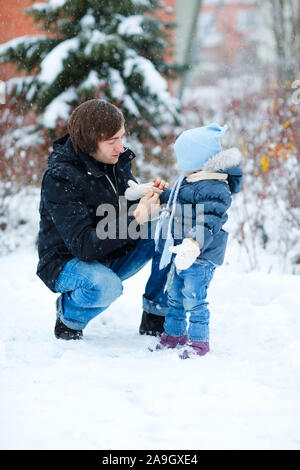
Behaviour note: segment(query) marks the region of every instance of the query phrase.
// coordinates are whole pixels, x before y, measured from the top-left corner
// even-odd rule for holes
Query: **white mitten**
[[[139,199],[147,194],[153,187],[154,182],[151,182],[143,184],[139,184],[132,180],[129,180],[128,183],[129,187],[126,189],[125,194],[124,193],[126,199],[131,201]]]
[[[193,264],[200,253],[200,250],[198,242],[190,238],[185,238],[181,244],[168,248],[172,253],[176,253],[175,260],[174,258],[175,266],[180,270],[184,270],[188,268]]]

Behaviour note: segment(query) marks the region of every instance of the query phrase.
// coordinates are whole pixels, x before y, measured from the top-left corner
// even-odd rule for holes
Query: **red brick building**
[[[38,34],[41,32],[38,27],[38,25],[34,23],[32,18],[22,12],[23,9],[32,5],[32,0],[10,0],[8,1],[2,1],[0,7],[0,44],[4,43],[10,40],[20,36],[32,34]],[[6,80],[15,74],[15,68],[11,65],[5,64],[1,66],[0,79]]]
[[[207,63],[219,68],[223,66],[224,71],[240,68],[244,70],[247,64],[252,65],[256,62],[259,24],[259,9],[256,1],[244,0],[226,0],[222,2],[218,0],[204,0],[200,14],[200,20],[198,26],[198,33],[199,57]]]
[[[203,0],[198,23],[197,40],[195,45],[194,58],[199,59],[199,67],[194,66],[192,83],[201,83],[201,73],[210,70],[214,73],[230,72],[240,68],[244,71],[247,64],[253,66],[256,60],[257,52],[257,44],[259,8],[254,0]],[[195,5],[195,0],[163,0],[166,9],[158,12],[162,20],[177,23],[177,33],[173,35],[171,43],[174,54],[169,50],[165,51],[167,59],[177,56],[177,60],[184,62],[184,53],[189,36],[193,11],[192,5]],[[32,5],[32,0],[10,0],[1,2],[0,9],[0,44],[19,36],[42,33],[32,19],[21,10]],[[12,76],[16,75],[15,68],[7,64],[1,65],[0,80],[6,80]],[[189,1],[190,8],[185,7]]]
[[[2,0],[0,6],[0,44],[4,43],[10,40],[25,35],[40,34],[45,34],[45,32],[40,30],[38,25],[33,20],[30,16],[25,14],[22,10],[27,7],[32,6],[32,0],[8,0],[6,1]],[[175,6],[175,0],[163,0],[167,11],[161,10],[158,13],[162,20],[174,22]],[[15,67],[8,64],[1,65],[0,78],[2,80],[6,80],[16,75]],[[39,4],[43,2],[43,0],[39,0]]]

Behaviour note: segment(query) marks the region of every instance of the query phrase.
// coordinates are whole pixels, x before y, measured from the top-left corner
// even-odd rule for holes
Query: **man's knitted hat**
[[[222,151],[220,139],[225,133],[227,129],[227,125],[220,127],[218,124],[214,123],[213,124],[184,131],[176,140],[174,144],[174,149],[178,162],[179,166],[183,172],[187,172],[199,170],[202,168],[206,161],[216,154]]]

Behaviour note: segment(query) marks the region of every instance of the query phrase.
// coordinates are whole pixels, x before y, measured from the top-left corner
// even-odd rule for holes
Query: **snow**
[[[54,10],[58,8],[62,8],[65,4],[67,0],[48,0],[46,4],[44,3],[35,3],[32,8],[35,10],[42,10],[49,11]]]
[[[109,72],[109,80],[112,97],[119,99],[126,93],[126,88],[124,84],[123,80],[118,70],[110,67]]]
[[[118,33],[121,35],[143,35],[144,33],[143,29],[141,25],[144,19],[143,15],[133,15],[123,19],[121,23],[119,24],[118,29]]]
[[[81,26],[83,30],[88,30],[93,27],[95,26],[95,18],[92,13],[88,13],[82,17],[80,21]]]
[[[33,77],[29,76],[24,76],[22,77],[14,77],[10,79],[6,82],[6,86],[7,92],[9,95],[15,89],[16,93],[20,93],[25,85],[30,86],[30,85],[33,81]]]
[[[31,44],[35,45],[37,41],[40,41],[47,38],[43,35],[26,35],[24,36],[17,37],[4,43],[0,45],[0,56],[6,53],[9,48],[16,48],[20,45],[25,46],[25,45],[29,46]]]
[[[57,119],[60,118],[67,120],[69,117],[71,108],[69,103],[78,99],[75,87],[72,86],[53,99],[50,104],[46,107],[41,120],[42,125],[48,128],[54,128],[56,124]]]
[[[87,326],[82,342],[65,342],[54,338],[53,331],[55,316],[55,295],[48,290],[36,275],[37,255],[33,242],[38,228],[37,204],[30,204],[23,212],[34,214],[28,240],[12,253],[0,258],[1,286],[1,314],[0,355],[2,432],[0,438],[0,449],[258,449],[300,449],[299,422],[300,412],[299,395],[300,387],[299,364],[299,277],[275,272],[270,275],[261,270],[247,272],[244,268],[244,260],[233,243],[229,244],[224,265],[217,269],[209,291],[211,318],[211,351],[207,356],[183,361],[178,358],[178,350],[151,352],[147,349],[155,344],[156,339],[139,335],[138,330],[142,309],[142,295],[150,270],[150,264],[132,278],[124,282],[124,294],[108,309]]]
[[[48,5],[52,7],[53,8],[59,8],[63,7],[67,0],[48,0]]]
[[[21,151],[25,152],[24,148],[25,149],[29,147],[34,144],[38,144],[43,142],[42,137],[39,131],[38,132],[33,124],[26,126],[14,129],[12,132],[8,133],[4,136],[3,141],[8,149],[9,149],[6,153],[6,159],[14,158],[15,156],[16,149],[21,149]]]
[[[150,3],[149,0],[132,0],[132,3],[137,5],[138,6],[152,6],[148,4]]]
[[[176,100],[169,95],[167,82],[155,68],[151,61],[143,57],[138,55],[131,49],[126,50],[126,58],[124,62],[124,77],[129,77],[133,73],[138,73],[142,75],[144,81],[143,83],[145,87],[149,92],[157,97],[159,102],[175,113],[176,107]],[[152,108],[149,108],[150,111],[157,111],[157,105]],[[162,107],[161,112],[166,112],[165,108]],[[151,131],[155,132],[154,127]]]
[[[132,114],[138,117],[140,116],[140,113],[134,101],[131,97],[130,95],[126,94],[123,98],[123,106]]]
[[[75,37],[74,38],[68,39],[60,43],[50,51],[40,65],[41,69],[40,73],[38,75],[38,79],[42,82],[47,84],[51,84],[63,70],[63,62],[68,56],[71,51],[75,51],[79,46],[79,38]]]
[[[82,89],[89,89],[95,87],[95,88],[98,87],[104,82],[103,79],[100,79],[98,74],[95,70],[91,70],[88,75],[86,79],[81,83],[79,88]]]
[[[30,247],[34,245],[36,238],[36,234],[39,221],[39,216],[38,212],[40,189],[32,187],[24,188],[15,194],[11,194],[4,197],[5,193],[11,191],[12,184],[8,182],[6,183],[0,182],[0,226],[6,226],[5,230],[0,229],[0,257],[12,252],[21,247]]]
[[[144,77],[146,86],[149,87],[150,92],[159,96],[161,92],[166,92],[167,88],[167,83],[165,79],[157,72],[151,61],[143,57],[136,54],[132,49],[127,52],[127,58],[124,64],[124,76],[129,77],[133,72],[137,72],[141,73]]]
[[[116,38],[112,35],[108,35],[98,30],[93,30],[86,28],[85,33],[84,31],[86,42],[87,40],[87,44],[84,50],[85,55],[92,55],[94,46],[101,45],[99,44],[104,44],[109,41],[115,40]]]

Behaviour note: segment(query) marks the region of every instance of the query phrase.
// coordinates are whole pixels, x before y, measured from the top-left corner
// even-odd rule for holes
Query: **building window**
[[[237,28],[242,31],[256,28],[258,24],[258,12],[255,10],[250,9],[252,10],[243,10],[239,12],[238,11],[237,24]]]
[[[216,13],[200,13],[200,17],[198,21],[197,41],[200,46],[207,47],[215,47],[222,44],[223,38],[223,34],[216,30]]]

